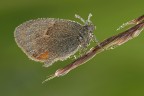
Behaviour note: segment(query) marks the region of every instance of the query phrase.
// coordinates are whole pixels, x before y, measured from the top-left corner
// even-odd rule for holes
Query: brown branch
[[[133,38],[138,36],[140,34],[144,27],[144,15],[143,15],[139,17],[129,22],[132,22],[127,25],[132,24],[136,24],[136,25],[123,32],[118,34],[119,35],[115,35],[103,41],[98,45],[97,45],[89,51],[84,55],[80,57],[70,64],[66,66],[63,68],[59,69],[47,79],[44,81],[43,82],[43,83],[53,78],[65,75],[66,74],[72,70],[88,61],[88,60],[93,58],[95,55],[104,51],[107,49],[113,48],[113,47],[122,45],[123,44],[129,40],[133,39]]]

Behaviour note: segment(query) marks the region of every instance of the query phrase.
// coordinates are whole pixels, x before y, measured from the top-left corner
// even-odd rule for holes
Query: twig
[[[129,22],[132,22],[127,25],[131,24],[135,24],[136,25],[123,32],[118,34],[119,35],[115,35],[105,40],[98,45],[97,45],[89,51],[84,55],[80,57],[70,64],[64,67],[65,68],[58,69],[55,73],[51,75],[44,81],[43,82],[43,83],[47,81],[56,77],[62,76],[66,74],[72,70],[88,61],[88,60],[93,58],[95,55],[104,51],[106,50],[104,49],[110,49],[116,46],[119,46],[125,43],[129,40],[133,39],[133,38],[138,36],[140,34],[144,27],[144,15],[143,15],[139,17]]]

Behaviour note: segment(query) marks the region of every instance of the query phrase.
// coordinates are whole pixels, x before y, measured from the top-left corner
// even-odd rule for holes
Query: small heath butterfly
[[[47,67],[51,65],[55,62],[59,60],[63,60],[62,61],[68,58],[72,55],[74,55],[77,51],[86,49],[90,42],[91,41],[97,41],[93,33],[94,29],[95,31],[95,27],[93,24],[90,20],[91,14],[89,14],[88,19],[89,20],[85,20],[78,15],[75,15],[77,19],[78,18],[85,24],[81,24],[74,21],[64,19],[48,18],[41,18],[34,20],[27,21],[20,25],[16,28],[14,34],[15,40],[17,44],[27,56],[31,59],[35,61],[44,62],[44,66]]]

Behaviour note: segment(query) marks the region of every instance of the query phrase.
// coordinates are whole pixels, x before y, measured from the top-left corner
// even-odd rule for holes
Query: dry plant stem
[[[95,55],[104,51],[106,50],[104,49],[110,49],[112,47],[118,46],[126,42],[131,39],[133,39],[133,38],[138,36],[143,29],[144,27],[144,15],[142,16],[141,16],[131,21],[134,22],[135,22],[136,25],[123,32],[118,34],[118,35],[113,36],[105,40],[98,45],[93,48],[84,55],[81,57],[75,60],[75,61],[68,65],[63,68],[59,69],[47,79],[43,82],[43,83],[53,78],[65,75],[66,74],[73,69],[74,69],[79,66],[83,64],[88,61],[88,60],[93,58]]]
[[[117,30],[123,29],[125,27],[129,25],[134,25],[139,23],[143,20],[144,16],[144,15],[141,16],[135,19],[125,23],[120,26]]]

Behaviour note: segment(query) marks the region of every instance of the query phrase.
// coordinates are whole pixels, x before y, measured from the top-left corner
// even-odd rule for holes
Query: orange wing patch
[[[43,53],[36,58],[39,60],[44,60],[48,59],[48,52],[47,51]]]

